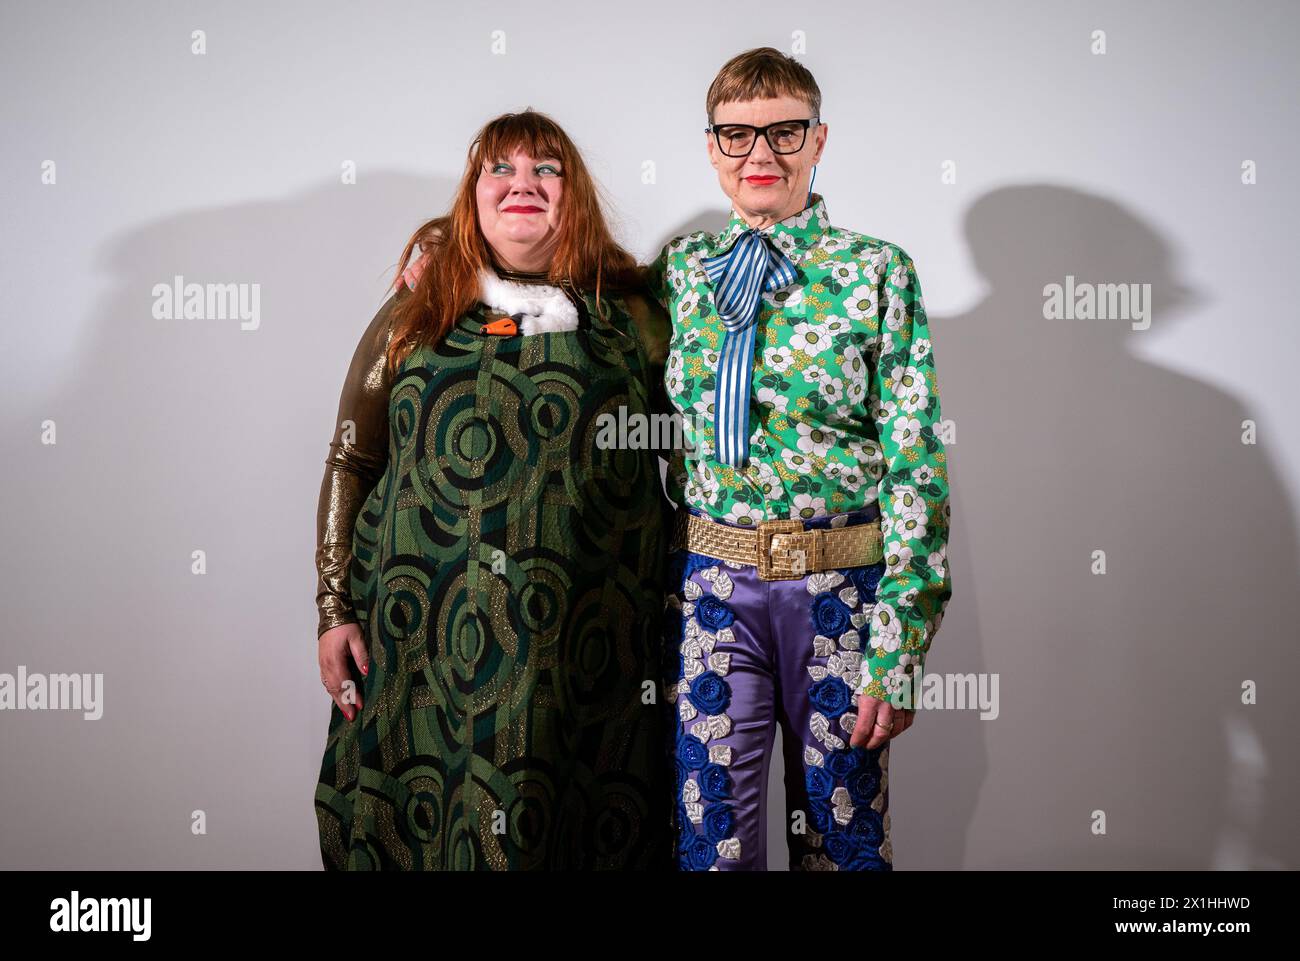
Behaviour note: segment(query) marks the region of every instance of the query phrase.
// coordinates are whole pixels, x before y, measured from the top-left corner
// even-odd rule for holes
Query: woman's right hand
[[[349,664],[349,657],[363,675],[368,674],[368,649],[359,626],[355,623],[346,623],[330,629],[320,635],[318,641],[318,657],[322,683],[349,722],[358,716],[363,706],[362,693],[354,681]]]

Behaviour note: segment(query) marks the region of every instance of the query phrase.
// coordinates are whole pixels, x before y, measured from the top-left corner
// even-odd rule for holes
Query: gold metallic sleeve
[[[404,285],[381,307],[368,326],[354,352],[341,393],[333,437],[330,443],[318,500],[316,565],[317,575],[318,637],[328,629],[357,620],[350,598],[349,583],[353,529],[357,513],[386,470],[389,444],[388,410],[391,378],[385,367],[385,353],[391,337],[393,308],[408,292]]]

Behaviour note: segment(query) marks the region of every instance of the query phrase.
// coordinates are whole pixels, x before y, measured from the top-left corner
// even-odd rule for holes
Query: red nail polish
[[[363,664],[361,670],[364,675],[368,675],[368,662]]]

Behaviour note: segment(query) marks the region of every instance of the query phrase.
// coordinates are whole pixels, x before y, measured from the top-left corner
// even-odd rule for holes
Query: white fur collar
[[[576,330],[580,321],[576,308],[562,290],[552,285],[525,284],[504,279],[486,268],[480,271],[481,290],[480,298],[486,305],[514,317],[522,334],[526,336],[540,333]]]

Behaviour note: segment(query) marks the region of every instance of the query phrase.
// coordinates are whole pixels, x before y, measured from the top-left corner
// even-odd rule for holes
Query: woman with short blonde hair
[[[669,466],[669,493],[680,505],[671,553],[668,694],[675,704],[676,801],[679,865],[684,870],[766,869],[767,768],[775,727],[781,724],[785,749],[787,849],[792,870],[889,870],[892,865],[888,781],[889,746],[914,718],[909,693],[952,592],[947,568],[948,480],[934,359],[921,290],[910,256],[896,244],[831,225],[823,197],[810,188],[827,140],[819,87],[807,67],[771,47],[742,52],[723,67],[707,92],[705,146],[733,214],[721,232],[699,231],[672,239],[648,270],[651,287],[675,320],[664,386],[687,425],[685,450]]]

